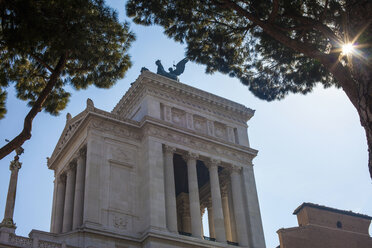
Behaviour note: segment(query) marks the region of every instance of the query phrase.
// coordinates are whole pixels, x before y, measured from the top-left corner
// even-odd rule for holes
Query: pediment
[[[71,138],[75,133],[78,128],[86,117],[88,113],[85,109],[84,111],[79,114],[73,118],[67,121],[64,129],[54,149],[51,158],[48,160],[54,160],[55,157],[60,153]]]

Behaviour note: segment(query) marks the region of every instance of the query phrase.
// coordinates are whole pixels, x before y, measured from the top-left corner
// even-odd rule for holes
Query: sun
[[[343,55],[347,55],[351,54],[354,50],[354,47],[352,43],[346,43],[348,44],[343,44],[342,47],[342,53]]]

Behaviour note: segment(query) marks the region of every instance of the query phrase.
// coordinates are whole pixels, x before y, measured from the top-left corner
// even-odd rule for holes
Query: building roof
[[[332,212],[347,215],[362,218],[370,220],[372,220],[372,217],[367,215],[357,213],[350,211],[341,210],[325,206],[319,205],[317,204],[304,202],[298,207],[294,210],[293,214],[296,215],[302,208],[307,207],[315,208]]]

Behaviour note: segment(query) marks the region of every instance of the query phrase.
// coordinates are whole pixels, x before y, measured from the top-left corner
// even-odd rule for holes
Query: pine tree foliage
[[[268,101],[281,99],[290,93],[300,93],[305,94],[311,91],[319,83],[325,87],[334,86],[342,88],[358,111],[362,125],[366,131],[370,157],[369,164],[370,173],[372,178],[372,70],[371,65],[372,45],[372,1],[368,0],[208,0],[129,0],[126,5],[127,14],[136,23],[146,25],[161,25],[164,29],[165,34],[177,41],[186,44],[186,54],[190,60],[206,65],[206,73],[218,71],[239,79],[255,96]],[[355,54],[347,55],[342,52],[342,45],[351,42],[356,46]]]
[[[134,38],[127,23],[119,23],[116,11],[105,5],[104,0],[14,0],[8,1],[0,0],[0,118],[3,118],[8,108],[5,105],[7,89],[11,86],[15,87],[19,99],[27,101],[31,109],[25,120],[25,126],[23,132],[23,138],[30,139],[32,120],[42,109],[51,114],[56,115],[65,108],[71,93],[65,90],[68,85],[77,90],[84,89],[91,85],[101,88],[109,88],[119,79],[124,77],[125,73],[131,65],[128,49]],[[3,147],[0,153],[3,158]]]

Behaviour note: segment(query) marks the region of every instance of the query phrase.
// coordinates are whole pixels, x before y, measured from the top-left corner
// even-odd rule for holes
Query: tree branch
[[[326,15],[328,7],[328,0],[325,1],[324,12],[323,11],[322,15],[320,19],[321,23],[323,21]]]
[[[337,42],[340,44],[344,43],[343,42],[343,40],[341,38],[334,34],[334,33],[330,28],[318,21],[307,17],[290,14],[286,14],[285,16],[293,18],[299,21],[304,24],[311,25],[316,29],[323,33],[326,37],[333,41]]]
[[[327,54],[323,53],[318,50],[313,48],[307,44],[305,44],[296,40],[292,39],[281,32],[274,26],[261,20],[256,16],[246,10],[232,0],[223,0],[227,7],[228,7],[235,11],[242,16],[254,23],[258,26],[263,29],[263,31],[279,42],[288,47],[296,51],[304,54],[309,57],[317,60],[325,66],[334,76],[347,95],[354,106],[358,109],[358,92],[355,81],[352,77],[350,72],[344,67],[341,64],[337,59],[334,54]],[[309,19],[303,17],[308,23]]]
[[[27,140],[31,138],[32,122],[35,117],[42,109],[43,105],[51,91],[52,91],[61,73],[65,66],[67,58],[67,52],[60,57],[60,58],[56,66],[53,71],[47,84],[39,96],[35,103],[31,109],[28,113],[24,120],[24,125],[23,129],[20,134],[0,149],[0,159],[4,158],[14,150],[19,147]]]
[[[31,54],[31,55],[35,60],[41,64],[52,73],[54,72],[53,68],[50,67],[45,61],[40,58],[35,54]]]
[[[279,3],[278,0],[274,0],[273,2],[273,6],[272,10],[268,19],[268,23],[269,21],[270,23],[273,22],[273,21],[277,15],[279,7]]]

